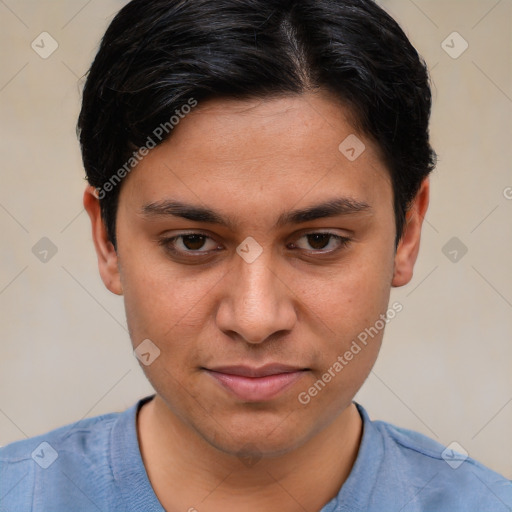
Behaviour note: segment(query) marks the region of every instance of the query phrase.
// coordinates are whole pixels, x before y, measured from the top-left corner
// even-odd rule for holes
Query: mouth
[[[226,366],[210,368],[201,368],[227,391],[244,401],[255,402],[267,401],[276,397],[301,379],[309,369],[304,368],[278,364],[271,364],[257,368],[243,365],[233,366]]]

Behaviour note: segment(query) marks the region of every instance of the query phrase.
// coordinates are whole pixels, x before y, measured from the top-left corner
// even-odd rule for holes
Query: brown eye
[[[298,248],[311,252],[318,251],[322,251],[325,253],[332,253],[349,245],[352,239],[329,232],[316,232],[302,235],[295,244],[291,244]],[[298,243],[302,240],[306,240],[306,243]]]
[[[181,237],[184,246],[188,249],[194,251],[201,249],[204,245],[206,237],[202,235],[194,234],[190,235],[184,235]]]
[[[159,243],[169,251],[176,254],[188,256],[188,255],[197,256],[202,256],[213,250],[217,249],[218,245],[209,236],[199,233],[186,233],[161,240]]]
[[[325,248],[329,242],[332,237],[332,235],[325,233],[316,233],[307,235],[308,242],[311,247],[316,250],[320,250]]]

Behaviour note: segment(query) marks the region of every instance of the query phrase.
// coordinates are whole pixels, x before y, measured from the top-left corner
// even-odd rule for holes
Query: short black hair
[[[162,142],[172,135],[171,116],[181,113],[184,106],[214,98],[262,99],[323,89],[331,93],[349,108],[356,128],[377,143],[392,179],[396,225],[396,247],[402,237],[406,214],[423,180],[435,167],[436,155],[429,142],[429,122],[432,98],[427,67],[395,20],[372,0],[133,0],[120,10],[107,29],[87,76],[77,128],[88,182],[99,190],[102,215],[110,239],[116,247],[116,216],[121,180],[140,159],[139,149]],[[151,136],[160,127],[159,138]]]

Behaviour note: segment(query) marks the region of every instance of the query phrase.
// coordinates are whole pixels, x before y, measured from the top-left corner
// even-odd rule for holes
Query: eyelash
[[[216,249],[212,251],[188,250],[178,250],[173,247],[174,242],[179,239],[192,236],[197,236],[207,239],[213,240],[211,237],[200,232],[191,232],[163,239],[158,243],[168,251],[176,255],[185,255],[185,257],[196,258],[200,256],[204,256],[216,251]],[[326,235],[330,237],[327,246],[333,238],[335,240],[339,243],[338,248],[327,251],[320,249],[308,251],[304,249],[304,251],[315,254],[332,254],[337,252],[346,247],[351,243],[352,239],[329,232],[318,231],[320,232],[311,232],[302,234],[298,239],[314,235]]]

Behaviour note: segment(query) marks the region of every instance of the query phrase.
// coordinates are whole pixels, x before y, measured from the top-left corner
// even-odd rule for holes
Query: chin
[[[247,457],[254,459],[265,457],[279,457],[295,450],[307,440],[297,436],[297,432],[288,432],[287,434],[276,436],[263,435],[252,432],[247,432],[242,435],[223,434],[210,438],[210,432],[204,439],[215,448],[227,454],[243,459]]]
[[[217,449],[228,454],[240,457],[275,457],[283,455],[296,449],[314,435],[314,425],[309,433],[304,422],[297,423],[296,413],[280,415],[254,412],[250,414],[233,414],[227,421],[227,416],[214,418],[209,424],[204,424],[195,429],[206,442]]]

